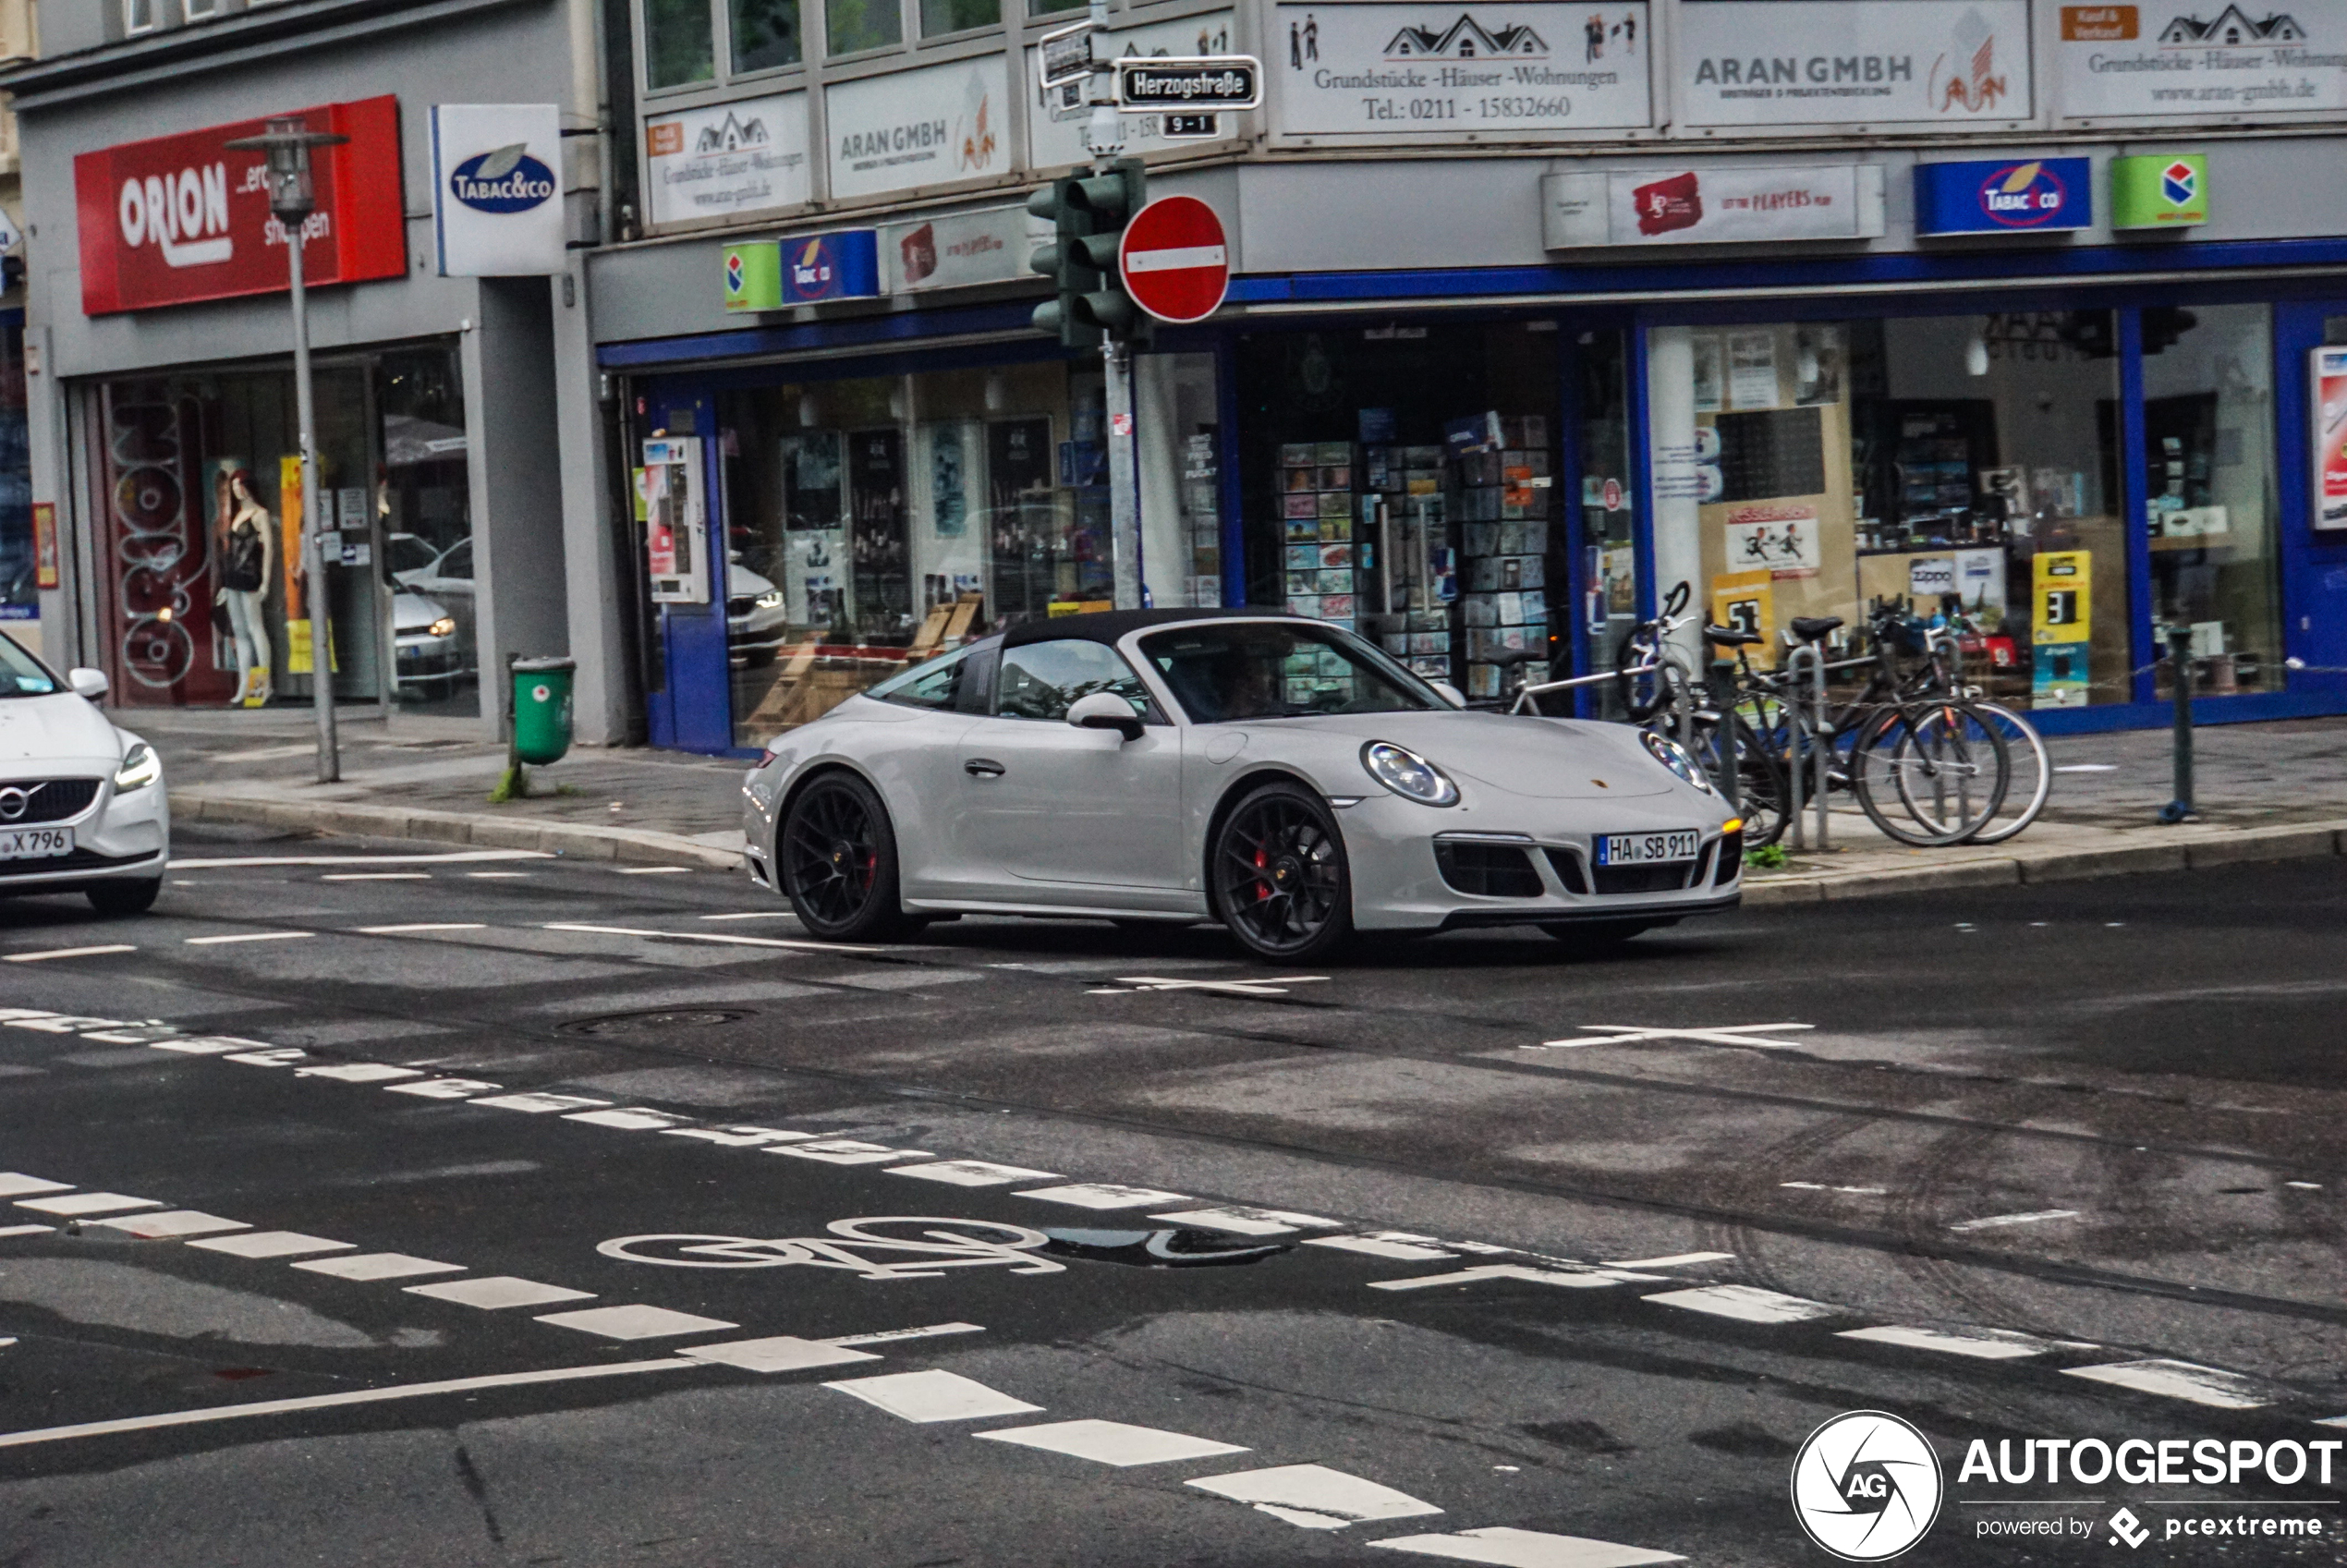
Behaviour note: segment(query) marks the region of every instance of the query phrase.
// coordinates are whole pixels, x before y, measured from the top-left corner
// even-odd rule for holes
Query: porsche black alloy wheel
[[[1261,957],[1292,960],[1319,956],[1339,946],[1352,931],[1349,873],[1342,843],[1327,808],[1314,794],[1293,784],[1269,784],[1250,793],[1229,813],[1217,834],[1210,863],[1215,908],[1234,936]]]
[[[815,780],[792,800],[778,835],[778,859],[784,889],[799,918],[813,934],[829,939],[860,940],[898,935],[906,923],[898,902],[898,870],[894,840],[884,805],[868,784],[852,774],[836,772]]]

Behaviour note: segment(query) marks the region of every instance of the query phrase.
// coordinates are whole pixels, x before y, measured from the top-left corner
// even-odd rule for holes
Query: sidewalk
[[[164,756],[174,808],[183,820],[260,821],[287,827],[542,850],[591,857],[735,868],[743,844],[737,822],[742,762],[643,749],[578,748],[562,763],[531,771],[533,797],[496,807],[486,800],[505,763],[502,748],[481,742],[477,721],[395,716],[388,732],[371,708],[353,711],[341,724],[342,783],[314,783],[313,719],[307,709],[116,711],[115,718],[153,742]],[[2204,727],[2195,733],[2197,821],[2164,828],[2153,819],[2171,795],[2171,734],[2148,730],[2049,739],[2057,772],[2047,813],[2022,837],[1997,847],[1912,850],[1887,841],[1838,796],[1829,853],[1795,856],[1783,870],[1748,873],[1745,902],[1757,906],[1952,886],[1988,885],[2341,852],[2347,829],[2347,718]]]

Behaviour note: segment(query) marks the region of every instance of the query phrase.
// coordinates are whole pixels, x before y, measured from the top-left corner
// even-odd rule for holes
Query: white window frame
[[[225,12],[225,0],[183,0],[185,18],[190,22],[216,18]]]
[[[141,36],[160,30],[162,23],[162,9],[166,0],[123,0],[125,36]],[[142,24],[139,19],[142,11],[146,18]]]

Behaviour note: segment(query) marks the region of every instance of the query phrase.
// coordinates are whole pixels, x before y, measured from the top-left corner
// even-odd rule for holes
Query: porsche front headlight
[[[1658,762],[1681,780],[1709,794],[1716,793],[1711,781],[1703,768],[1679,743],[1649,731],[1642,733],[1641,737],[1647,748]]]
[[[1362,748],[1361,758],[1365,770],[1381,785],[1403,797],[1429,806],[1446,807],[1456,803],[1460,796],[1456,784],[1433,763],[1405,748],[1389,742],[1372,741]]]
[[[114,779],[116,794],[126,794],[152,784],[162,776],[162,767],[159,757],[148,744],[142,742],[135,744],[124,754]]]

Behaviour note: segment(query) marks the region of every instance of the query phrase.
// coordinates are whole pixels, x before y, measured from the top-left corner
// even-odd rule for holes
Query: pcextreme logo
[[[1817,1546],[1844,1562],[1875,1562],[1895,1558],[1920,1540],[1937,1520],[1945,1490],[1939,1459],[1927,1439],[1911,1424],[1886,1412],[1862,1411],[1840,1415],[1814,1430],[1795,1455],[1790,1486],[1795,1519]]]

